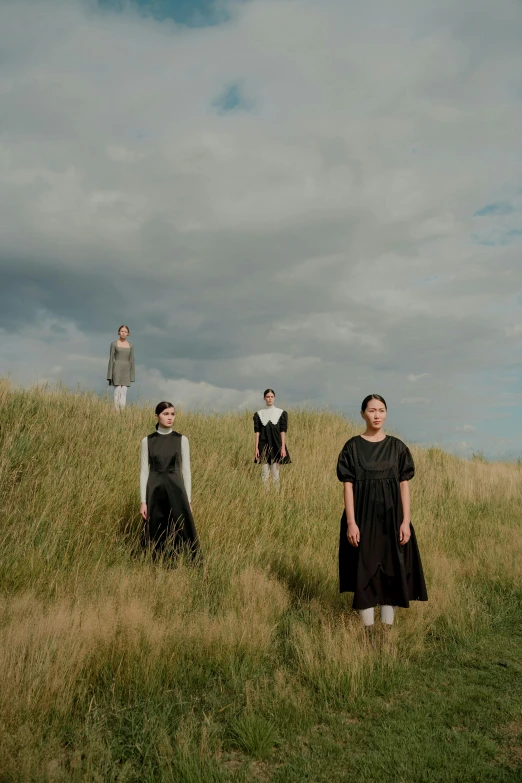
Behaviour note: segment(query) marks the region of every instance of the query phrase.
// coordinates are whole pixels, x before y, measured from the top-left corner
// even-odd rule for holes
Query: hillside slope
[[[340,416],[318,411],[291,411],[289,438],[293,464],[283,471],[281,493],[265,493],[253,462],[252,414],[210,415],[180,411],[175,427],[191,439],[194,514],[205,556],[203,569],[152,562],[139,548],[138,442],[154,425],[150,409],[131,406],[118,416],[107,400],[57,389],[14,390],[5,380],[0,385],[0,624],[0,668],[4,685],[0,692],[0,780],[236,781],[361,780],[517,780],[521,759],[514,749],[521,726],[512,674],[520,663],[515,647],[506,657],[505,678],[483,697],[481,717],[497,709],[492,721],[467,726],[464,714],[452,770],[444,771],[447,737],[440,735],[440,753],[426,771],[414,754],[396,750],[406,726],[412,726],[405,740],[426,748],[423,734],[414,739],[417,723],[431,710],[445,685],[429,687],[453,668],[456,682],[468,687],[458,656],[498,657],[501,637],[509,648],[520,616],[522,470],[515,465],[461,461],[436,449],[412,449],[418,470],[412,485],[412,509],[431,601],[399,613],[389,648],[380,653],[366,647],[348,597],[337,595],[336,557],[342,492],[334,471],[341,445],[357,430]],[[384,724],[376,701],[384,698],[389,710],[397,709],[397,735]],[[380,741],[395,749],[389,763],[380,763],[386,749],[371,758]],[[425,686],[427,701],[412,724],[413,704]],[[436,709],[430,720],[448,722],[446,712]],[[364,736],[378,737],[366,753]],[[411,694],[404,683],[419,683]]]

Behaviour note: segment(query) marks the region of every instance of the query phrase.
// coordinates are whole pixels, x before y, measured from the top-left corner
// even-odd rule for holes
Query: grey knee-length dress
[[[110,347],[110,355],[107,375],[107,379],[115,386],[125,386],[129,387],[135,379],[134,350],[133,346],[130,342],[128,347],[118,347],[118,341],[113,341]]]

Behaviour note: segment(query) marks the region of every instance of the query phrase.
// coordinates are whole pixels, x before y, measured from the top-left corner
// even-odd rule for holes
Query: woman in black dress
[[[383,433],[382,429],[387,413],[386,403],[380,395],[370,395],[362,402],[361,415],[367,425],[363,435],[356,436],[347,441],[339,456],[337,468],[338,479],[344,483],[345,510],[341,520],[339,555],[340,592],[354,592],[353,608],[359,610],[363,623],[367,628],[374,625],[374,606],[381,606],[381,622],[388,626],[393,623],[395,607],[408,607],[411,600],[427,601],[427,594],[421,562],[414,531],[410,521],[410,497],[408,481],[414,476],[414,464],[410,451],[401,440]]]
[[[286,437],[288,426],[288,412],[274,406],[275,392],[271,389],[266,389],[264,393],[265,407],[254,414],[255,450],[255,463],[262,463],[262,480],[267,487],[271,471],[274,484],[279,489],[279,466],[283,464],[289,464],[291,460],[286,445]]]
[[[140,513],[146,524],[146,542],[156,551],[163,550],[167,547],[174,549],[185,549],[194,559],[199,553],[199,542],[192,514],[190,454],[188,439],[172,429],[175,416],[175,409],[171,402],[159,402],[155,410],[157,422],[156,431],[142,439],[140,483],[141,500]]]

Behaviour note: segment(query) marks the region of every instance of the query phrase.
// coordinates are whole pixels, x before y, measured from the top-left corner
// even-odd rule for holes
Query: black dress
[[[354,592],[353,609],[364,609],[382,605],[408,607],[411,600],[427,601],[427,594],[420,556],[414,530],[411,524],[411,538],[404,546],[399,543],[399,531],[403,518],[400,483],[414,476],[414,464],[410,451],[404,443],[395,437],[387,436],[381,442],[371,442],[358,435],[347,441],[339,456],[336,475],[341,482],[353,484],[355,519],[360,531],[359,547],[353,547],[348,543],[346,511],[342,514],[339,549],[339,566],[340,592]]]
[[[255,413],[253,418],[254,424],[254,432],[259,434],[259,446],[258,446],[260,457],[254,461],[260,463],[268,463],[289,464],[291,461],[288,449],[286,449],[286,458],[281,456],[282,441],[281,437],[281,433],[286,433],[288,428],[288,417],[287,412],[281,409],[268,407]]]
[[[168,436],[155,432],[148,436],[149,471],[146,494],[148,516],[146,530],[147,543],[151,544],[156,550],[171,546],[175,549],[186,549],[194,558],[199,552],[199,542],[182,475],[181,435],[173,430]]]

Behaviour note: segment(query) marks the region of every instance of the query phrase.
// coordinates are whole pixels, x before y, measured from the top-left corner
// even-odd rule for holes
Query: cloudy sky
[[[266,385],[276,388],[278,404],[325,406],[355,415],[366,392],[379,392],[389,400],[391,425],[410,441],[438,444],[464,454],[522,455],[522,49],[522,4],[517,0],[366,0],[153,0],[131,3],[107,0],[1,0],[0,9],[0,372],[23,384],[47,380],[104,391],[109,343],[123,321],[130,326],[137,357],[137,380],[130,401],[169,398],[184,405],[218,409],[257,408]]]

